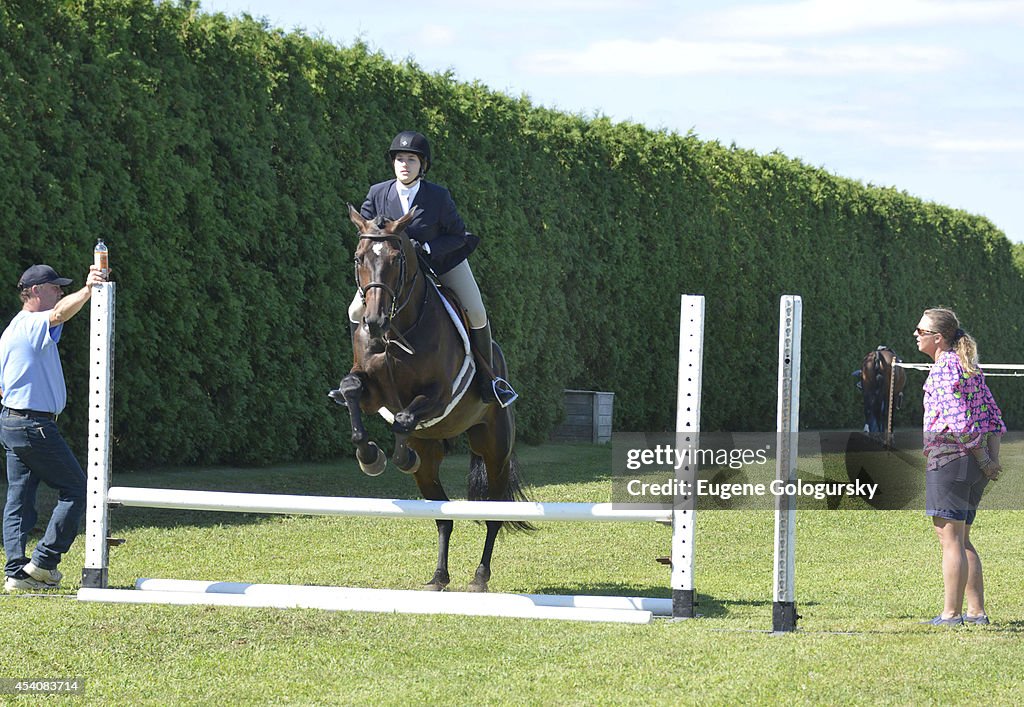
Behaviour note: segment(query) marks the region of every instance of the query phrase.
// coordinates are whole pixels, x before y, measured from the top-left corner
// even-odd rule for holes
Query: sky
[[[604,116],[767,154],[774,151],[865,184],[895,188],[920,198],[988,217],[1013,242],[1024,242],[1024,24],[1024,0],[719,0],[712,2],[653,0],[445,0],[399,3],[341,0],[201,0],[202,11],[252,15],[286,31],[298,30],[348,47],[358,40],[398,62],[410,59],[427,72],[451,72],[457,81],[478,82],[514,97],[526,95],[533,104],[589,117]]]

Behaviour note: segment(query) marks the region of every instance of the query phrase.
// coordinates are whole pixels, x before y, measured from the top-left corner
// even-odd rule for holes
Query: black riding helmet
[[[423,166],[420,174],[425,175],[429,168],[431,163],[431,155],[429,141],[421,134],[414,131],[402,131],[394,138],[388,151],[389,163],[393,163],[397,152],[407,152],[419,155],[423,161]]]

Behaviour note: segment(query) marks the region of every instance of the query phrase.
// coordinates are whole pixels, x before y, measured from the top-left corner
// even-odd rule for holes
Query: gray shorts
[[[926,515],[961,521],[969,525],[973,523],[985,488],[989,480],[983,473],[973,455],[969,454],[951,461],[933,471],[926,472]]]

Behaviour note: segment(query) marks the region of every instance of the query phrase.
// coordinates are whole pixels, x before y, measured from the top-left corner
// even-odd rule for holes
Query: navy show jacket
[[[419,188],[411,205],[417,207],[417,212],[404,231],[412,240],[430,244],[430,254],[422,254],[438,275],[446,273],[467,258],[479,244],[479,237],[467,232],[449,191],[441,186],[421,179]],[[396,179],[372,185],[360,210],[362,217],[369,219],[382,215],[389,220],[396,220],[404,215],[396,187]]]

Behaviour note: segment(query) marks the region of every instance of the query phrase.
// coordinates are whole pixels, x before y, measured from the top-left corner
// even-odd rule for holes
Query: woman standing
[[[1001,413],[978,365],[977,343],[962,329],[955,313],[947,309],[928,309],[923,314],[914,332],[919,350],[936,361],[924,385],[924,452],[927,458],[926,504],[941,545],[944,592],[943,612],[926,623],[936,625],[989,624],[985,609],[981,560],[969,536],[983,491],[989,480],[996,480],[1000,474],[999,451],[1000,436],[1007,431]],[[965,596],[967,601],[967,613],[962,613]]]

